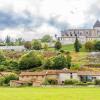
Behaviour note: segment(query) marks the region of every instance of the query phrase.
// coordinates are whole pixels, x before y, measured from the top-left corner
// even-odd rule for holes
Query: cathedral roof
[[[98,20],[97,20],[93,27],[93,28],[98,27],[100,27],[100,21]]]

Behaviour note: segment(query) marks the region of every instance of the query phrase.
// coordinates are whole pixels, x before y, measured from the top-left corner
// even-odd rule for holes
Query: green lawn
[[[76,51],[74,49],[74,45],[72,44],[67,44],[69,45],[64,45],[62,46],[62,50],[68,51],[72,52],[70,51]],[[85,49],[84,44],[80,50],[81,52],[85,52]],[[56,49],[54,48],[49,48],[49,50],[54,51]]]
[[[0,88],[0,100],[100,100],[100,88],[84,88],[86,87],[80,88],[31,88],[33,87],[29,88],[28,87],[26,88]]]

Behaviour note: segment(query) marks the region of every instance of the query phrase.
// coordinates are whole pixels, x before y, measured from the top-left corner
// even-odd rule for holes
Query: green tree
[[[46,52],[48,49],[48,44],[44,44],[44,47],[43,47]]]
[[[70,55],[70,53],[68,53],[67,56],[67,66],[69,70],[71,66],[71,64],[72,60],[71,62],[72,58]]]
[[[44,69],[52,69],[53,63],[52,59],[48,58],[49,59],[46,59],[43,65]]]
[[[44,35],[41,40],[43,42],[51,42],[53,40],[51,36],[47,34],[48,35]]]
[[[63,55],[59,55],[55,57],[53,61],[54,65],[53,63],[53,69],[62,69],[66,67],[67,65],[67,61],[65,56]]]
[[[0,65],[3,61],[7,60],[6,59],[2,53],[0,51]]]
[[[24,45],[24,41],[25,42],[23,38],[17,38],[15,42],[15,45],[20,45],[18,46],[23,45]]]
[[[6,44],[6,45],[10,45],[11,41],[11,40],[10,36],[7,36],[5,40]]]
[[[42,61],[40,55],[32,51],[32,52],[29,53],[22,56],[19,62],[19,69],[20,69],[24,70],[33,68],[38,67],[42,65]]]
[[[42,45],[40,41],[36,40],[34,40],[33,45],[33,49],[38,50],[40,50],[42,47]]]
[[[62,45],[60,41],[58,41],[54,44],[56,45],[54,46],[56,50],[60,50],[62,47]]]
[[[75,51],[78,52],[80,51],[80,49],[82,46],[79,41],[77,37],[76,38],[74,45]]]
[[[93,50],[94,46],[95,45],[91,42],[89,41],[85,43],[85,49],[90,52],[91,51]]]
[[[24,43],[24,47],[27,49],[31,49],[32,47],[31,43],[32,42],[28,41]]]
[[[100,51],[100,41],[99,41],[95,43],[94,48],[96,51]]]

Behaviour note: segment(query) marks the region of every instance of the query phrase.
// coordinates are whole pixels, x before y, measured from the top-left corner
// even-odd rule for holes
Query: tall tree
[[[74,45],[75,51],[78,52],[80,51],[80,49],[82,46],[79,41],[77,37],[76,38]]]
[[[29,53],[22,56],[19,62],[19,69],[20,69],[24,70],[33,68],[41,66],[42,64],[41,56],[38,54],[32,51],[33,52],[29,52]]]
[[[100,51],[100,41],[99,41],[95,43],[94,48],[96,51]]]
[[[40,41],[36,40],[34,40],[33,45],[33,49],[38,50],[40,50],[42,47],[42,45]]]
[[[11,40],[10,36],[7,36],[5,40],[6,44],[6,45],[10,45],[11,41]]]
[[[41,40],[43,42],[51,42],[52,41],[52,37],[51,36],[47,34],[48,35],[44,35]]]
[[[55,48],[56,50],[60,50],[62,47],[62,45],[60,41],[57,41],[55,44]]]
[[[93,50],[94,46],[95,45],[91,42],[89,41],[85,43],[85,49],[90,52],[91,51]]]
[[[32,47],[31,42],[30,41],[26,41],[24,44],[24,47],[27,49],[31,49]]]

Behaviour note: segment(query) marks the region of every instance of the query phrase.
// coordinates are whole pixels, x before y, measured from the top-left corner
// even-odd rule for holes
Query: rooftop
[[[97,20],[93,27],[93,28],[100,27],[100,21],[98,20]]]

